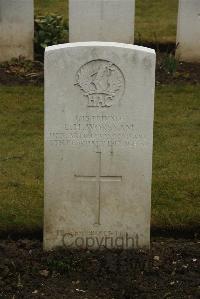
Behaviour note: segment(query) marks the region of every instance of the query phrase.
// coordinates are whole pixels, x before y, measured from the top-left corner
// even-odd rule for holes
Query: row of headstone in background
[[[135,7],[135,0],[69,0],[69,42],[99,41],[128,43],[133,44],[134,42],[134,29]]]
[[[104,41],[109,41],[129,43],[134,44],[134,29],[135,7],[135,0],[69,0],[69,36],[70,42],[89,41],[93,40]],[[183,61],[200,62],[200,0],[179,0],[178,18],[177,27],[177,40],[176,40],[178,47],[176,53],[177,58]]]
[[[69,34],[70,42],[74,42],[94,40],[105,41],[112,41],[130,43],[134,43],[134,27],[135,5],[135,0],[69,0],[69,26],[70,30]],[[33,0],[0,0],[0,61],[5,61],[15,57],[23,56],[29,59],[33,59],[34,14]],[[200,0],[179,0],[179,8],[177,28],[177,44],[179,44],[176,54],[177,58],[184,61],[200,61]]]
[[[34,7],[33,0],[0,0],[0,62],[6,61],[21,56],[25,57],[31,60],[33,59],[33,49],[34,27]]]
[[[183,61],[194,62],[200,62],[200,0],[179,0],[178,20],[177,25],[177,43],[178,47],[176,53],[177,58]]]

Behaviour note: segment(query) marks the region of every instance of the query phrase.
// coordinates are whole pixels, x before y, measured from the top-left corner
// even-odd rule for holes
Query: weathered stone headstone
[[[179,0],[178,25],[177,23],[177,41],[178,47],[176,51],[176,57],[183,61],[196,62],[200,62],[200,0]]]
[[[54,46],[46,48],[45,59],[45,209],[44,248],[48,250],[57,246],[89,248],[97,248],[102,247],[115,248],[120,247],[127,248],[149,246],[150,229],[151,184],[153,128],[155,55],[154,50],[136,46],[116,43],[88,42]]]
[[[0,62],[5,61],[22,56],[28,59],[33,59],[33,49],[34,27],[34,11],[33,0],[0,0]]]
[[[69,38],[70,42],[97,41],[118,42],[125,43],[129,43],[133,44],[134,40],[134,29],[135,7],[135,0],[69,0]]]

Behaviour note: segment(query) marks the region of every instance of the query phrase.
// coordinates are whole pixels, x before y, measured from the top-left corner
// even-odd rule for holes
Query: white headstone
[[[13,58],[17,58],[20,56],[26,57],[28,59],[33,59],[33,49],[34,27],[34,11],[33,0],[0,0],[0,60],[1,62],[9,60]]]
[[[97,41],[118,42],[125,43],[129,43],[133,44],[134,40],[134,28],[135,6],[135,0],[69,0],[69,38],[70,42]]]
[[[103,246],[111,248],[122,246],[126,248],[149,246],[150,232],[151,183],[154,103],[155,65],[155,52],[151,49],[126,44],[95,42],[86,42],[54,46],[46,48],[45,59],[45,199],[44,248],[48,250],[57,246],[92,248],[96,249]]]
[[[178,47],[176,53],[177,58],[183,61],[196,62],[200,62],[200,0],[179,0],[178,24],[177,27],[177,41]]]

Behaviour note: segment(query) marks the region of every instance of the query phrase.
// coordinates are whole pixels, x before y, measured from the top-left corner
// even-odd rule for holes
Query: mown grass
[[[162,43],[175,42],[176,38],[176,34],[178,5],[178,0],[136,0],[136,7],[135,30],[135,42],[138,43],[145,42]],[[64,0],[35,0],[35,15],[43,15],[51,13],[55,13],[61,15],[66,19],[68,19],[68,1]]]
[[[176,42],[177,19],[178,7],[178,0],[136,0],[136,5],[135,28],[135,42],[137,43],[141,42],[166,43]]]
[[[35,14],[36,15],[45,15],[53,13],[60,15],[61,15],[66,19],[68,19],[68,0],[34,0]]]
[[[34,230],[42,227],[43,188],[43,93],[41,88],[29,87],[0,87],[0,97],[1,101],[0,108],[0,195],[0,231],[12,229],[17,230]]]
[[[199,105],[200,91],[200,86],[181,85],[179,86],[165,86],[157,88],[155,108],[154,140],[153,175],[152,198],[152,225],[163,227],[182,227],[200,225],[200,150],[200,109]]]
[[[199,170],[200,162],[199,151],[200,129],[199,110],[200,86],[181,85],[183,86],[159,86],[156,91],[155,112],[154,141],[153,174],[152,201],[152,227],[173,228],[190,228],[200,224],[200,177]],[[0,86],[0,93],[0,168],[0,232],[12,230],[17,231],[34,231],[42,228],[43,210],[43,91],[42,87],[22,86],[13,87]]]

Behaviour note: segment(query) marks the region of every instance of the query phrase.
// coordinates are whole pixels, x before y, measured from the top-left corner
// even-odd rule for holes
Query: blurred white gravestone
[[[72,42],[95,41],[119,42],[123,43],[127,43],[134,44],[134,29],[135,7],[135,0],[69,0],[69,41]]]
[[[0,60],[1,62],[9,60],[13,58],[17,58],[20,56],[26,57],[28,59],[33,59],[33,49],[34,27],[34,9],[33,0],[0,0]]]
[[[178,47],[176,51],[176,57],[183,61],[196,62],[200,62],[200,0],[179,0],[178,25],[177,23],[177,41]]]
[[[47,47],[45,54],[45,187],[44,248],[48,250],[58,246],[89,248],[96,249],[101,247],[116,248],[148,247],[150,240],[150,216],[153,130],[155,67],[155,52],[151,49],[125,44],[97,42],[86,42]]]

